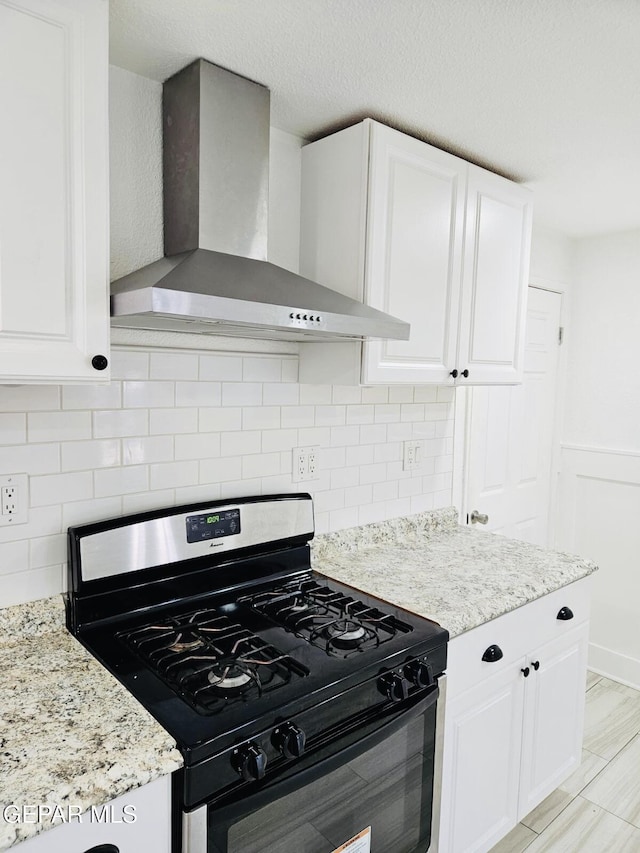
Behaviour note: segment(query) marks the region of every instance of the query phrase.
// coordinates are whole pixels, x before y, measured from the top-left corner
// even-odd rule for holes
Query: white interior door
[[[475,387],[470,389],[467,433],[466,514],[475,510],[489,517],[487,524],[474,526],[544,546],[548,544],[548,519],[551,489],[551,468],[557,382],[561,294],[529,286],[528,294],[523,385],[495,387]]]

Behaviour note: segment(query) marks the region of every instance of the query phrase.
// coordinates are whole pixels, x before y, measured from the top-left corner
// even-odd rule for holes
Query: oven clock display
[[[186,517],[186,524],[187,542],[190,543],[240,534],[240,509],[231,509],[218,512],[213,512]]]

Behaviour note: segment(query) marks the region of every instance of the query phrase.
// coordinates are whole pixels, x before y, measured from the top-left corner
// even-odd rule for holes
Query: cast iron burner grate
[[[200,714],[213,714],[234,702],[249,702],[288,683],[293,676],[303,677],[309,674],[305,667],[246,629],[214,610],[207,609],[169,618],[128,631],[119,632],[116,636],[138,655],[145,663]]]
[[[291,582],[262,592],[242,597],[238,601],[247,604],[279,625],[323,649],[331,656],[345,657],[376,647],[400,633],[412,632],[411,626],[375,607],[371,607],[359,600],[311,580]]]

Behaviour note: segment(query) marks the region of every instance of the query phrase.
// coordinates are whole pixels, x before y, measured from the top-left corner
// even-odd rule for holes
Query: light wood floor
[[[585,728],[582,764],[574,774],[516,826],[490,853],[539,853],[640,853],[640,692],[589,672],[587,682]]]

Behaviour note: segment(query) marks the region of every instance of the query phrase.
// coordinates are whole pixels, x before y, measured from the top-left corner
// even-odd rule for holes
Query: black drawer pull
[[[531,665],[535,671],[539,671],[538,670],[540,667],[540,662],[538,661],[533,661]]]
[[[521,671],[523,674],[526,679],[528,677],[530,673],[530,668],[528,667],[524,667],[526,668],[522,668]]]
[[[482,661],[489,662],[493,663],[498,661],[503,658],[503,653],[498,645],[493,644],[486,649],[482,657]]]
[[[88,849],[84,853],[119,853],[119,848],[112,844],[101,844]]]
[[[571,609],[567,606],[563,606],[559,611],[557,615],[557,619],[563,621],[567,621],[573,619],[574,615]]]

